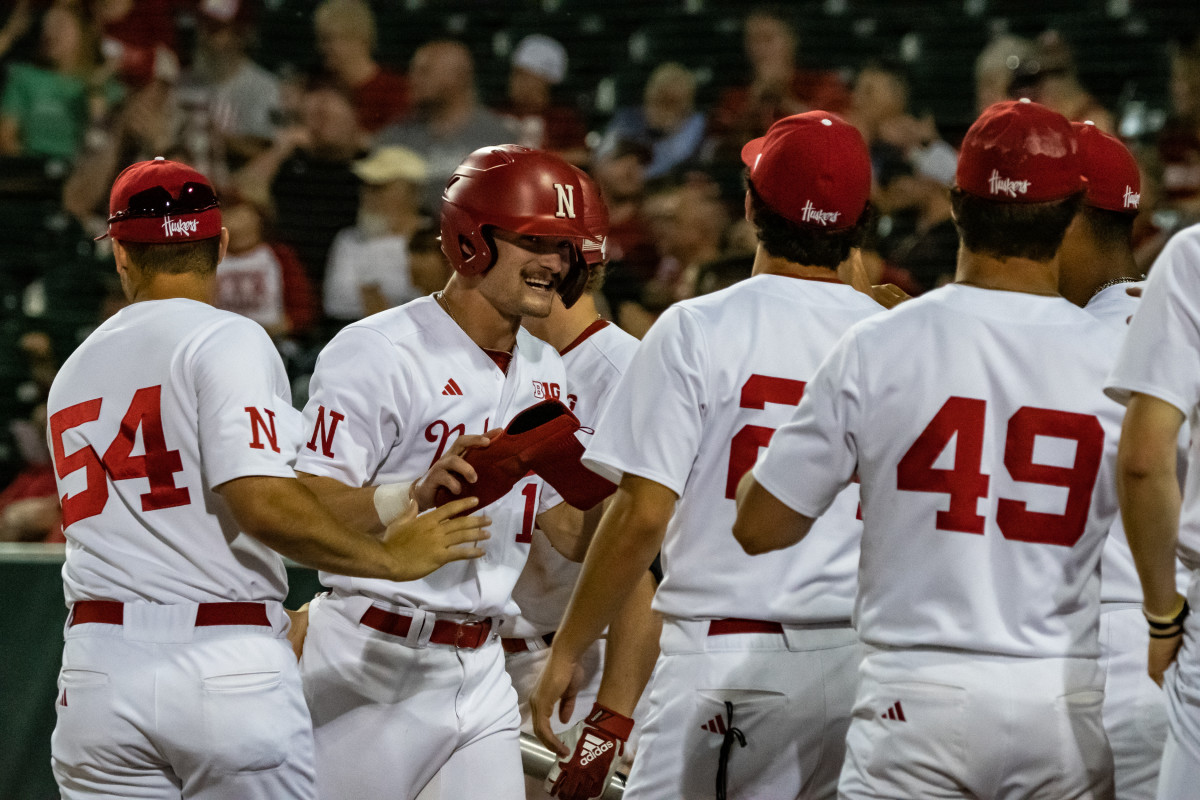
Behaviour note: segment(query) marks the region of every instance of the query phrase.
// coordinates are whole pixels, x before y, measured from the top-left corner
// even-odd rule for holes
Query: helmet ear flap
[[[571,261],[568,273],[559,284],[558,291],[565,308],[571,308],[581,297],[587,285],[590,274],[590,267],[585,260],[579,245],[573,245]]]
[[[441,249],[453,268],[458,272],[465,275],[476,275],[486,271],[493,263],[495,250],[493,244],[469,212],[449,202],[443,201],[441,216]]]

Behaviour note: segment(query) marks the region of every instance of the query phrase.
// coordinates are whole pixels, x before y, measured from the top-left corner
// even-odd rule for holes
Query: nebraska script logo
[[[426,440],[437,445],[435,453],[430,463],[431,467],[443,454],[451,443],[467,433],[467,427],[465,423],[460,423],[452,426],[444,420],[438,419],[428,425],[424,432]],[[480,434],[487,433],[491,419],[486,417],[479,431]]]

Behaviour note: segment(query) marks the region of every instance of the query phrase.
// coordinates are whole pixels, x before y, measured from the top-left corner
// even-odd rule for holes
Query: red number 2
[[[1072,547],[1081,538],[1086,526],[1092,492],[1098,475],[1104,444],[1104,430],[1095,416],[1026,406],[1019,409],[1008,421],[1005,440],[1004,463],[1011,477],[1020,482],[1062,487],[1069,491],[1063,515],[1029,511],[1023,501],[1001,498],[997,502],[996,522],[1004,539]],[[951,396],[897,464],[897,489],[949,494],[949,510],[936,512],[937,530],[983,534],[986,519],[977,513],[977,499],[987,496],[990,478],[981,472],[983,442],[986,420],[986,401]],[[1077,443],[1074,463],[1070,468],[1034,463],[1032,459],[1036,436],[1073,440]],[[934,462],[956,436],[953,469],[933,469]]]
[[[100,459],[90,445],[67,455],[62,436],[67,430],[98,419],[102,400],[97,399],[74,405],[55,413],[49,420],[56,470],[60,479],[80,469],[86,469],[86,489],[74,495],[61,497],[64,528],[77,521],[100,514],[107,503],[109,491],[105,475],[113,481],[144,478],[149,480],[149,491],[140,496],[142,511],[149,511],[185,505],[190,502],[189,489],[175,486],[174,474],[183,470],[180,451],[167,449],[161,418],[161,385],[138,389],[120,424],[119,432]],[[139,427],[142,433],[145,455],[131,456]]]
[[[740,408],[763,410],[768,403],[796,406],[801,401],[806,384],[802,381],[753,374],[741,388]],[[757,425],[745,425],[732,437],[727,476],[726,495],[727,499],[735,499],[738,484],[747,471],[752,468],[758,456],[758,450],[767,445],[775,429]]]

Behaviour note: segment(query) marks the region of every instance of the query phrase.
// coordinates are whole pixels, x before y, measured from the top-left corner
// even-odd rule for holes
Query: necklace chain
[[[1122,277],[1110,280],[1100,285],[1093,293],[1092,297],[1094,297],[1106,289],[1125,283],[1135,283],[1145,278],[1142,276],[1140,277]]]
[[[442,291],[437,291],[434,296],[439,305],[443,308],[453,322],[461,328],[463,327],[459,322],[450,307]]]

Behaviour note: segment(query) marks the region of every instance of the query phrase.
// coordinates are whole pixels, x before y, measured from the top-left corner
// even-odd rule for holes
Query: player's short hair
[[[1083,193],[1079,192],[1062,199],[1038,203],[1000,203],[969,194],[956,187],[950,191],[955,223],[963,245],[972,252],[997,258],[1025,258],[1037,261],[1049,261],[1058,252],[1067,229],[1081,205]]]
[[[607,262],[601,262],[591,266],[586,284],[583,291],[593,293],[599,293],[603,287],[607,274]]]
[[[868,202],[857,222],[849,228],[827,231],[809,226],[797,225],[774,211],[766,204],[748,180],[747,186],[751,199],[751,220],[755,227],[758,239],[768,254],[802,265],[834,269],[849,257],[851,249],[861,247],[872,213],[872,208]]]
[[[184,274],[192,272],[203,274],[214,272],[219,262],[221,237],[218,236],[192,242],[167,244],[159,243],[121,242],[131,263],[146,274]]]
[[[1097,208],[1084,203],[1079,212],[1080,220],[1086,227],[1089,234],[1097,244],[1106,250],[1115,249],[1132,249],[1133,230],[1136,215]]]

